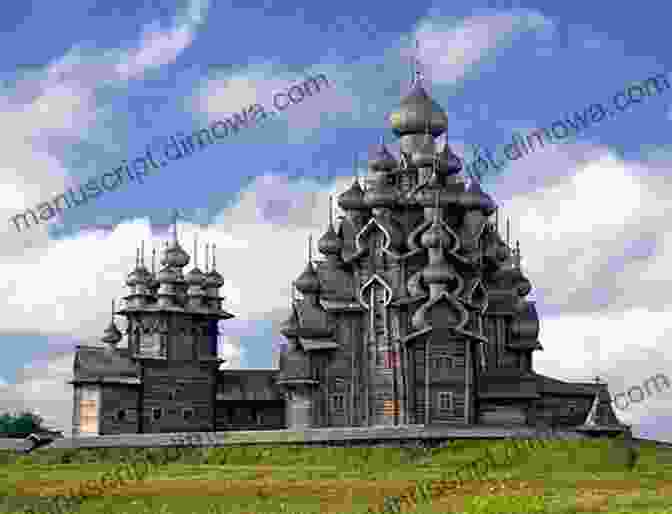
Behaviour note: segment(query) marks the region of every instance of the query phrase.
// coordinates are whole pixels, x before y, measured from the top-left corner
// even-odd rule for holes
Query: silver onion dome
[[[296,279],[295,284],[296,289],[302,293],[318,293],[320,289],[319,279],[315,271],[311,262],[309,262],[300,276]]]
[[[371,170],[381,172],[395,170],[398,166],[398,162],[388,150],[385,144],[382,142],[371,150],[368,165]]]
[[[221,274],[215,270],[212,270],[205,275],[204,283],[207,287],[211,287],[220,288],[224,285],[225,281]]]
[[[457,155],[453,153],[448,144],[446,143],[437,157],[437,166],[439,173],[446,175],[453,175],[462,170],[462,161]]]
[[[190,257],[175,239],[171,244],[164,249],[163,256],[161,262],[162,265],[167,266],[181,268],[187,265],[190,261]]]
[[[200,286],[204,284],[206,278],[204,273],[200,269],[196,267],[191,270],[185,277],[186,282],[191,286]]]
[[[356,210],[360,209],[362,210],[367,208],[364,198],[365,194],[357,179],[352,185],[352,186],[339,196],[337,202],[340,208],[347,210]]]
[[[101,341],[107,344],[111,344],[113,345],[118,343],[123,337],[113,320],[111,320],[109,325],[105,330],[103,335]]]
[[[296,331],[299,327],[298,319],[294,308],[292,308],[292,312],[288,319],[284,321],[281,325],[280,329],[280,333],[286,337],[291,337],[295,335]]]
[[[180,281],[180,274],[171,267],[164,267],[158,272],[157,279],[159,283],[172,283]]]
[[[403,98],[398,109],[391,113],[389,118],[393,131],[398,137],[407,134],[419,134],[425,132],[429,125],[429,130],[432,136],[437,137],[446,131],[448,126],[448,119],[446,114],[439,104],[429,97],[421,83],[420,79],[416,78],[407,96]]]
[[[452,241],[450,236],[444,228],[439,223],[434,223],[421,235],[421,245],[425,248],[438,248],[441,246],[448,249],[451,245]]]
[[[339,255],[343,247],[343,243],[336,233],[332,224],[330,224],[328,229],[323,236],[319,239],[318,244],[318,248],[321,253],[325,255]]]

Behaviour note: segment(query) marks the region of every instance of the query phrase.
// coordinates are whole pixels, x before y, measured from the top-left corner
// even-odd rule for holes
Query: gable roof
[[[100,346],[84,346],[78,345],[74,360],[73,370],[74,378],[73,382],[86,381],[96,381],[128,383],[139,383],[138,365],[130,359],[128,348],[112,349]]]

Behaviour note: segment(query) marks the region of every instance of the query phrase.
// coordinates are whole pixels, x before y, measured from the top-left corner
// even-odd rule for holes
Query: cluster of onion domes
[[[130,289],[130,295],[125,298],[130,307],[140,307],[158,302],[158,306],[186,307],[186,300],[191,297],[190,306],[196,308],[215,308],[215,300],[220,301],[218,290],[224,285],[224,279],[216,269],[213,244],[212,269],[207,271],[208,263],[204,272],[196,265],[184,276],[182,270],[191,260],[190,256],[183,250],[175,236],[172,242],[166,244],[161,260],[162,268],[157,272],[147,270],[144,265],[144,257],[136,256],[136,267],[128,276],[126,282]],[[152,269],[154,269],[155,250],[153,250]],[[206,244],[206,262],[208,246]],[[197,255],[194,248],[194,257]]]

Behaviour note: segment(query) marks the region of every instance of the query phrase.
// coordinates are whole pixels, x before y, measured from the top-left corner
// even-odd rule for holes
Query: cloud
[[[672,186],[657,169],[642,162],[621,160],[606,148],[589,146],[583,143],[572,143],[551,148],[512,163],[507,173],[490,178],[485,187],[500,204],[500,228],[503,232],[505,218],[511,218],[512,241],[520,239],[523,271],[531,281],[541,320],[540,340],[545,351],[535,353],[535,368],[540,372],[560,379],[590,381],[597,375],[607,380],[612,396],[658,373],[672,374],[665,366],[672,358],[666,343],[672,333],[670,318],[671,303],[666,294],[672,284],[669,272],[669,262],[672,255],[672,232],[669,228],[670,208],[666,200],[672,193]],[[657,418],[661,424],[654,429],[659,436],[672,437],[672,423],[663,414],[664,405],[669,404],[669,393],[662,393],[625,411],[616,411],[621,420],[635,425],[644,424],[651,435],[651,418]]]
[[[146,26],[143,31],[140,42],[137,48],[118,53],[120,62],[114,68],[121,78],[128,79],[142,75],[146,70],[174,62],[181,53],[191,45],[198,27],[204,23],[210,2],[206,0],[193,0],[185,14],[181,14],[175,17],[170,27],[164,30],[159,29],[156,22]]]
[[[512,196],[500,200],[502,214],[511,219],[513,239],[520,239],[523,264],[545,305],[556,312],[594,312],[608,308],[617,311],[640,306],[657,311],[670,305],[663,292],[672,282],[665,270],[665,258],[669,259],[672,237],[667,221],[671,211],[665,199],[672,190],[663,177],[651,172],[643,164],[623,162],[607,151],[593,154],[593,161],[575,163],[571,175],[562,174],[546,187],[531,190],[528,184],[524,184],[525,174],[520,177],[522,192],[509,191]],[[548,176],[556,169],[550,154],[546,160]]]
[[[474,68],[477,63],[494,51],[512,42],[524,32],[535,31],[547,38],[554,30],[553,23],[537,11],[526,9],[514,9],[506,12],[488,10],[455,23],[455,21],[438,17],[426,18],[419,23],[414,38],[419,41],[419,57],[425,73],[436,83],[456,83]],[[408,50],[403,50],[406,57],[411,55]]]
[[[265,123],[284,123],[288,129],[284,133],[290,144],[306,144],[307,138],[315,137],[314,132],[329,120],[341,115],[346,115],[351,118],[352,112],[359,112],[361,106],[351,84],[352,74],[343,72],[337,63],[327,62],[315,64],[300,74],[287,71],[285,67],[272,62],[263,62],[234,72],[224,71],[216,71],[202,81],[194,93],[186,102],[189,109],[203,114],[206,119],[204,125],[242,113],[249,105],[260,104],[270,116]],[[320,90],[305,98],[298,103],[289,105],[284,111],[278,111],[274,105],[275,94],[286,93],[293,86],[299,86],[307,79],[321,74],[325,75],[329,83],[328,87],[320,80]],[[282,105],[288,101],[281,98]]]
[[[72,423],[72,405],[73,401],[72,386],[66,383],[72,378],[73,352],[61,352],[51,356],[48,360],[34,364],[19,371],[16,383],[0,387],[0,404],[6,412],[17,413],[27,409],[44,417],[46,427],[64,430],[67,435],[71,435]]]
[[[3,90],[0,96],[0,111],[4,120],[2,134],[4,143],[3,162],[0,172],[0,195],[3,199],[0,214],[7,221],[0,230],[3,242],[1,254],[12,258],[21,255],[27,247],[43,248],[48,245],[48,222],[18,233],[10,218],[43,202],[48,202],[74,184],[70,172],[64,163],[72,150],[72,145],[95,128],[100,120],[111,113],[111,107],[100,103],[97,94],[98,88],[105,85],[121,85],[130,79],[142,76],[145,71],[173,62],[192,43],[197,27],[204,22],[208,1],[194,0],[184,15],[177,15],[168,29],[159,29],[156,23],[151,23],[145,27],[136,48],[108,50],[101,52],[79,44],[43,68],[23,68],[17,75],[14,86]],[[56,216],[51,224],[60,222],[61,218]]]

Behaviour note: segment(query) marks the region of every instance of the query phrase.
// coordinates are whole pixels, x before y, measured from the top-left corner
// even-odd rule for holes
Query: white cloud
[[[545,35],[553,31],[553,23],[537,11],[525,9],[516,9],[506,12],[488,11],[467,18],[456,24],[438,17],[425,19],[419,25],[414,36],[419,42],[419,56],[425,72],[436,83],[455,83],[464,77],[477,63],[494,50],[512,41],[523,32],[538,31]],[[404,54],[408,55],[409,51],[405,49]]]
[[[138,48],[120,53],[120,59],[114,70],[123,78],[127,79],[142,75],[146,70],[174,62],[183,51],[191,45],[197,29],[204,21],[210,2],[206,0],[193,0],[185,15],[176,16],[171,26],[165,30],[161,30],[156,22],[145,27]]]
[[[43,417],[45,421],[45,426],[64,430],[67,435],[71,434],[72,420],[72,405],[73,401],[72,386],[66,383],[72,378],[73,352],[55,354],[51,359],[34,366],[23,369],[15,384],[10,384],[0,388],[0,403],[6,411],[17,413],[25,409],[33,411]]]
[[[672,193],[672,185],[656,170],[634,162],[623,162],[603,148],[587,148],[582,143],[553,148],[511,164],[511,171],[496,178],[485,188],[499,198],[501,229],[507,216],[511,219],[512,240],[520,239],[524,273],[530,278],[540,308],[541,322],[540,340],[545,350],[535,354],[535,367],[539,372],[562,379],[588,381],[597,375],[607,380],[612,395],[624,391],[658,373],[672,374],[665,366],[672,361],[672,352],[666,343],[672,333],[670,318],[671,303],[666,294],[672,284],[669,263],[672,252],[672,231],[669,227],[670,209],[666,200]],[[662,415],[671,393],[662,393],[625,411],[616,411],[619,418],[626,423],[647,425],[647,433],[672,438],[672,423]],[[659,420],[657,427],[651,425],[653,417]]]
[[[353,113],[361,112],[362,106],[353,91],[352,74],[346,73],[335,63],[316,64],[305,70],[303,74],[290,73],[283,67],[273,63],[265,62],[248,67],[233,74],[217,73],[203,81],[192,97],[187,100],[189,107],[195,111],[204,113],[209,121],[222,120],[236,114],[241,114],[248,106],[256,103],[262,105],[269,116],[265,123],[285,123],[287,127],[286,135],[290,144],[305,144],[307,139],[315,134],[324,121],[344,113],[351,119]],[[314,77],[322,73],[330,83],[326,87],[321,79],[319,93],[312,88],[313,94],[279,112],[272,114],[276,109],[274,105],[275,94],[286,93],[293,86],[299,86],[309,77]],[[283,106],[288,102],[287,97],[280,97],[278,103]]]
[[[44,247],[48,241],[47,224],[36,225],[19,234],[9,218],[63,193],[71,183],[68,170],[62,164],[63,152],[68,151],[70,144],[88,132],[105,109],[97,103],[96,88],[108,83],[119,83],[141,76],[146,70],[173,62],[191,43],[199,25],[203,23],[208,4],[206,0],[193,0],[184,15],[176,16],[169,28],[160,30],[154,22],[145,27],[137,48],[110,50],[106,52],[88,51],[81,45],[75,46],[65,55],[55,60],[43,69],[23,69],[14,89],[5,89],[0,97],[0,111],[5,122],[1,130],[4,142],[3,163],[0,169],[0,190],[3,200],[0,215],[9,221],[0,228],[0,236],[3,240],[2,254],[15,257],[31,246]]]

